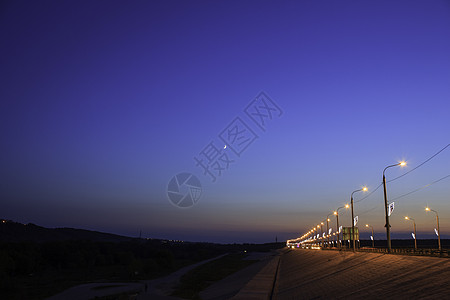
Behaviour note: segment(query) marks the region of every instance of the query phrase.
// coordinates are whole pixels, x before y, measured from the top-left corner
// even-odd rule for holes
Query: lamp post
[[[435,213],[436,215],[437,227],[438,243],[439,251],[441,251],[441,244],[440,235],[439,224],[439,220],[437,211],[434,210],[429,208],[430,207],[426,207],[425,210],[427,211],[431,211]]]
[[[386,185],[385,172],[387,168],[398,166],[405,166],[406,164],[406,162],[402,161],[402,162],[392,165],[386,167],[383,171],[383,183],[384,195],[385,209],[385,213],[386,225],[385,223],[387,239],[388,249],[388,253],[391,253],[391,247],[390,228],[388,210],[388,203],[387,198]]]
[[[409,220],[413,221],[414,229],[414,241],[415,245],[414,250],[417,251],[417,247],[416,234],[416,224],[414,219],[407,216],[405,216],[405,220]]]
[[[320,243],[319,239],[318,235],[319,237],[318,230],[318,225],[316,229],[316,227],[313,229],[315,230],[314,234],[316,235],[315,238],[317,240],[315,244],[317,245],[318,243],[320,247]],[[316,233],[317,231],[317,235]]]
[[[372,239],[372,248],[374,248],[374,231],[373,226],[372,226],[368,224],[366,224],[365,227],[371,227],[372,233],[372,237],[371,235]]]
[[[353,195],[355,193],[361,191],[367,191],[367,187],[363,187],[363,188],[356,190],[351,193],[351,205],[352,225],[352,232],[353,248],[353,252],[355,252],[356,248],[355,233],[355,229],[354,212]]]
[[[331,214],[328,214],[326,218],[327,228],[327,246],[328,248],[330,243],[329,238],[329,220],[330,222],[329,216],[333,214],[334,213],[329,213]]]
[[[347,204],[344,206],[342,206],[337,209],[334,213],[334,215],[336,215],[337,230],[336,228],[337,235],[337,240],[338,248],[341,248],[340,238],[339,221],[339,209],[345,208],[348,209],[349,207],[349,205]]]
[[[321,241],[321,245],[323,248],[324,244],[323,229],[323,227],[324,223],[322,221],[318,226],[318,227],[320,226],[321,233],[320,237]]]
[[[321,224],[317,225],[317,234],[319,237],[317,238],[317,242],[319,242],[319,246],[322,246],[322,238],[320,233],[319,235],[319,231],[320,225]]]

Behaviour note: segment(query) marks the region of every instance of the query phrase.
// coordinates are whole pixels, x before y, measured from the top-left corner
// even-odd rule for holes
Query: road
[[[394,255],[373,253],[360,253],[318,250],[294,249],[282,255],[275,287],[273,299],[408,299],[450,299],[450,258]]]

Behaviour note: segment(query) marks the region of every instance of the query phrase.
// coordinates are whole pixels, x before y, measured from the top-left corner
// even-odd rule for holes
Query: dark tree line
[[[149,276],[156,275],[172,270],[181,264],[206,259],[224,251],[223,247],[211,244],[187,243],[171,243],[164,241],[147,241],[135,240],[137,241],[115,243],[111,242],[76,241],[60,241],[41,243],[6,243],[0,244],[0,276],[30,275],[48,269],[55,270],[89,268],[105,266],[136,266],[138,273]]]

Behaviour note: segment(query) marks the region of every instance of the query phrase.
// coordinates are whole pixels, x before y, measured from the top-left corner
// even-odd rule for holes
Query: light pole
[[[316,242],[315,244],[316,236],[316,232],[315,234],[316,228],[315,227],[311,230],[313,234],[313,237],[312,244],[314,244],[315,246]]]
[[[368,224],[366,224],[365,227],[371,227],[372,233],[372,237],[371,235],[372,239],[372,248],[374,248],[374,231],[373,226],[372,226]]]
[[[441,251],[441,244],[440,235],[439,224],[439,220],[437,211],[434,210],[429,208],[430,207],[426,207],[425,210],[427,211],[431,211],[435,213],[436,215],[437,227],[438,243],[439,251]]]
[[[361,191],[367,191],[367,187],[363,187],[363,188],[356,190],[351,193],[351,205],[352,225],[352,232],[353,248],[353,252],[355,252],[356,248],[355,233],[355,229],[354,212],[353,195],[355,193]]]
[[[321,235],[320,237],[319,231],[320,225],[317,225],[316,228],[317,228],[317,232],[318,238],[317,237],[319,245],[320,247],[321,245],[321,239],[320,241]]]
[[[347,203],[346,205],[338,208],[334,213],[335,216],[336,214],[337,226],[336,224],[337,228],[336,230],[337,234],[337,238],[338,248],[341,248],[340,238],[339,221],[339,209],[345,208],[348,209],[349,207],[349,206]]]
[[[383,171],[383,183],[384,195],[385,209],[385,213],[386,225],[385,223],[387,237],[388,251],[388,253],[391,253],[391,247],[390,228],[388,210],[388,203],[387,198],[386,185],[385,172],[388,168],[396,166],[405,166],[406,164],[406,162],[402,161],[402,162],[392,165],[386,167]]]
[[[334,211],[334,215],[336,216],[336,233],[338,234],[337,237],[337,245],[335,245],[339,248],[340,248],[339,237],[339,216],[337,211]]]
[[[407,216],[405,216],[405,220],[409,220],[413,221],[414,229],[414,235],[415,251],[417,251],[417,247],[416,234],[416,224],[414,219]]]
[[[323,246],[323,222],[320,222],[320,224],[316,226],[319,227],[320,225],[320,240],[322,241],[321,245],[322,243],[322,248]],[[318,228],[317,231],[319,231]]]
[[[329,216],[333,214],[334,213],[329,213],[331,214],[328,214],[326,218],[327,228],[327,247],[329,247],[329,241],[330,243],[329,238],[329,220],[330,222]]]

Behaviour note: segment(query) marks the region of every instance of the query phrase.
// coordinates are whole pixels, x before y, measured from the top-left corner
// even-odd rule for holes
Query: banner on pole
[[[388,216],[392,216],[391,215],[394,210],[394,202],[393,202],[389,204],[388,209]]]

